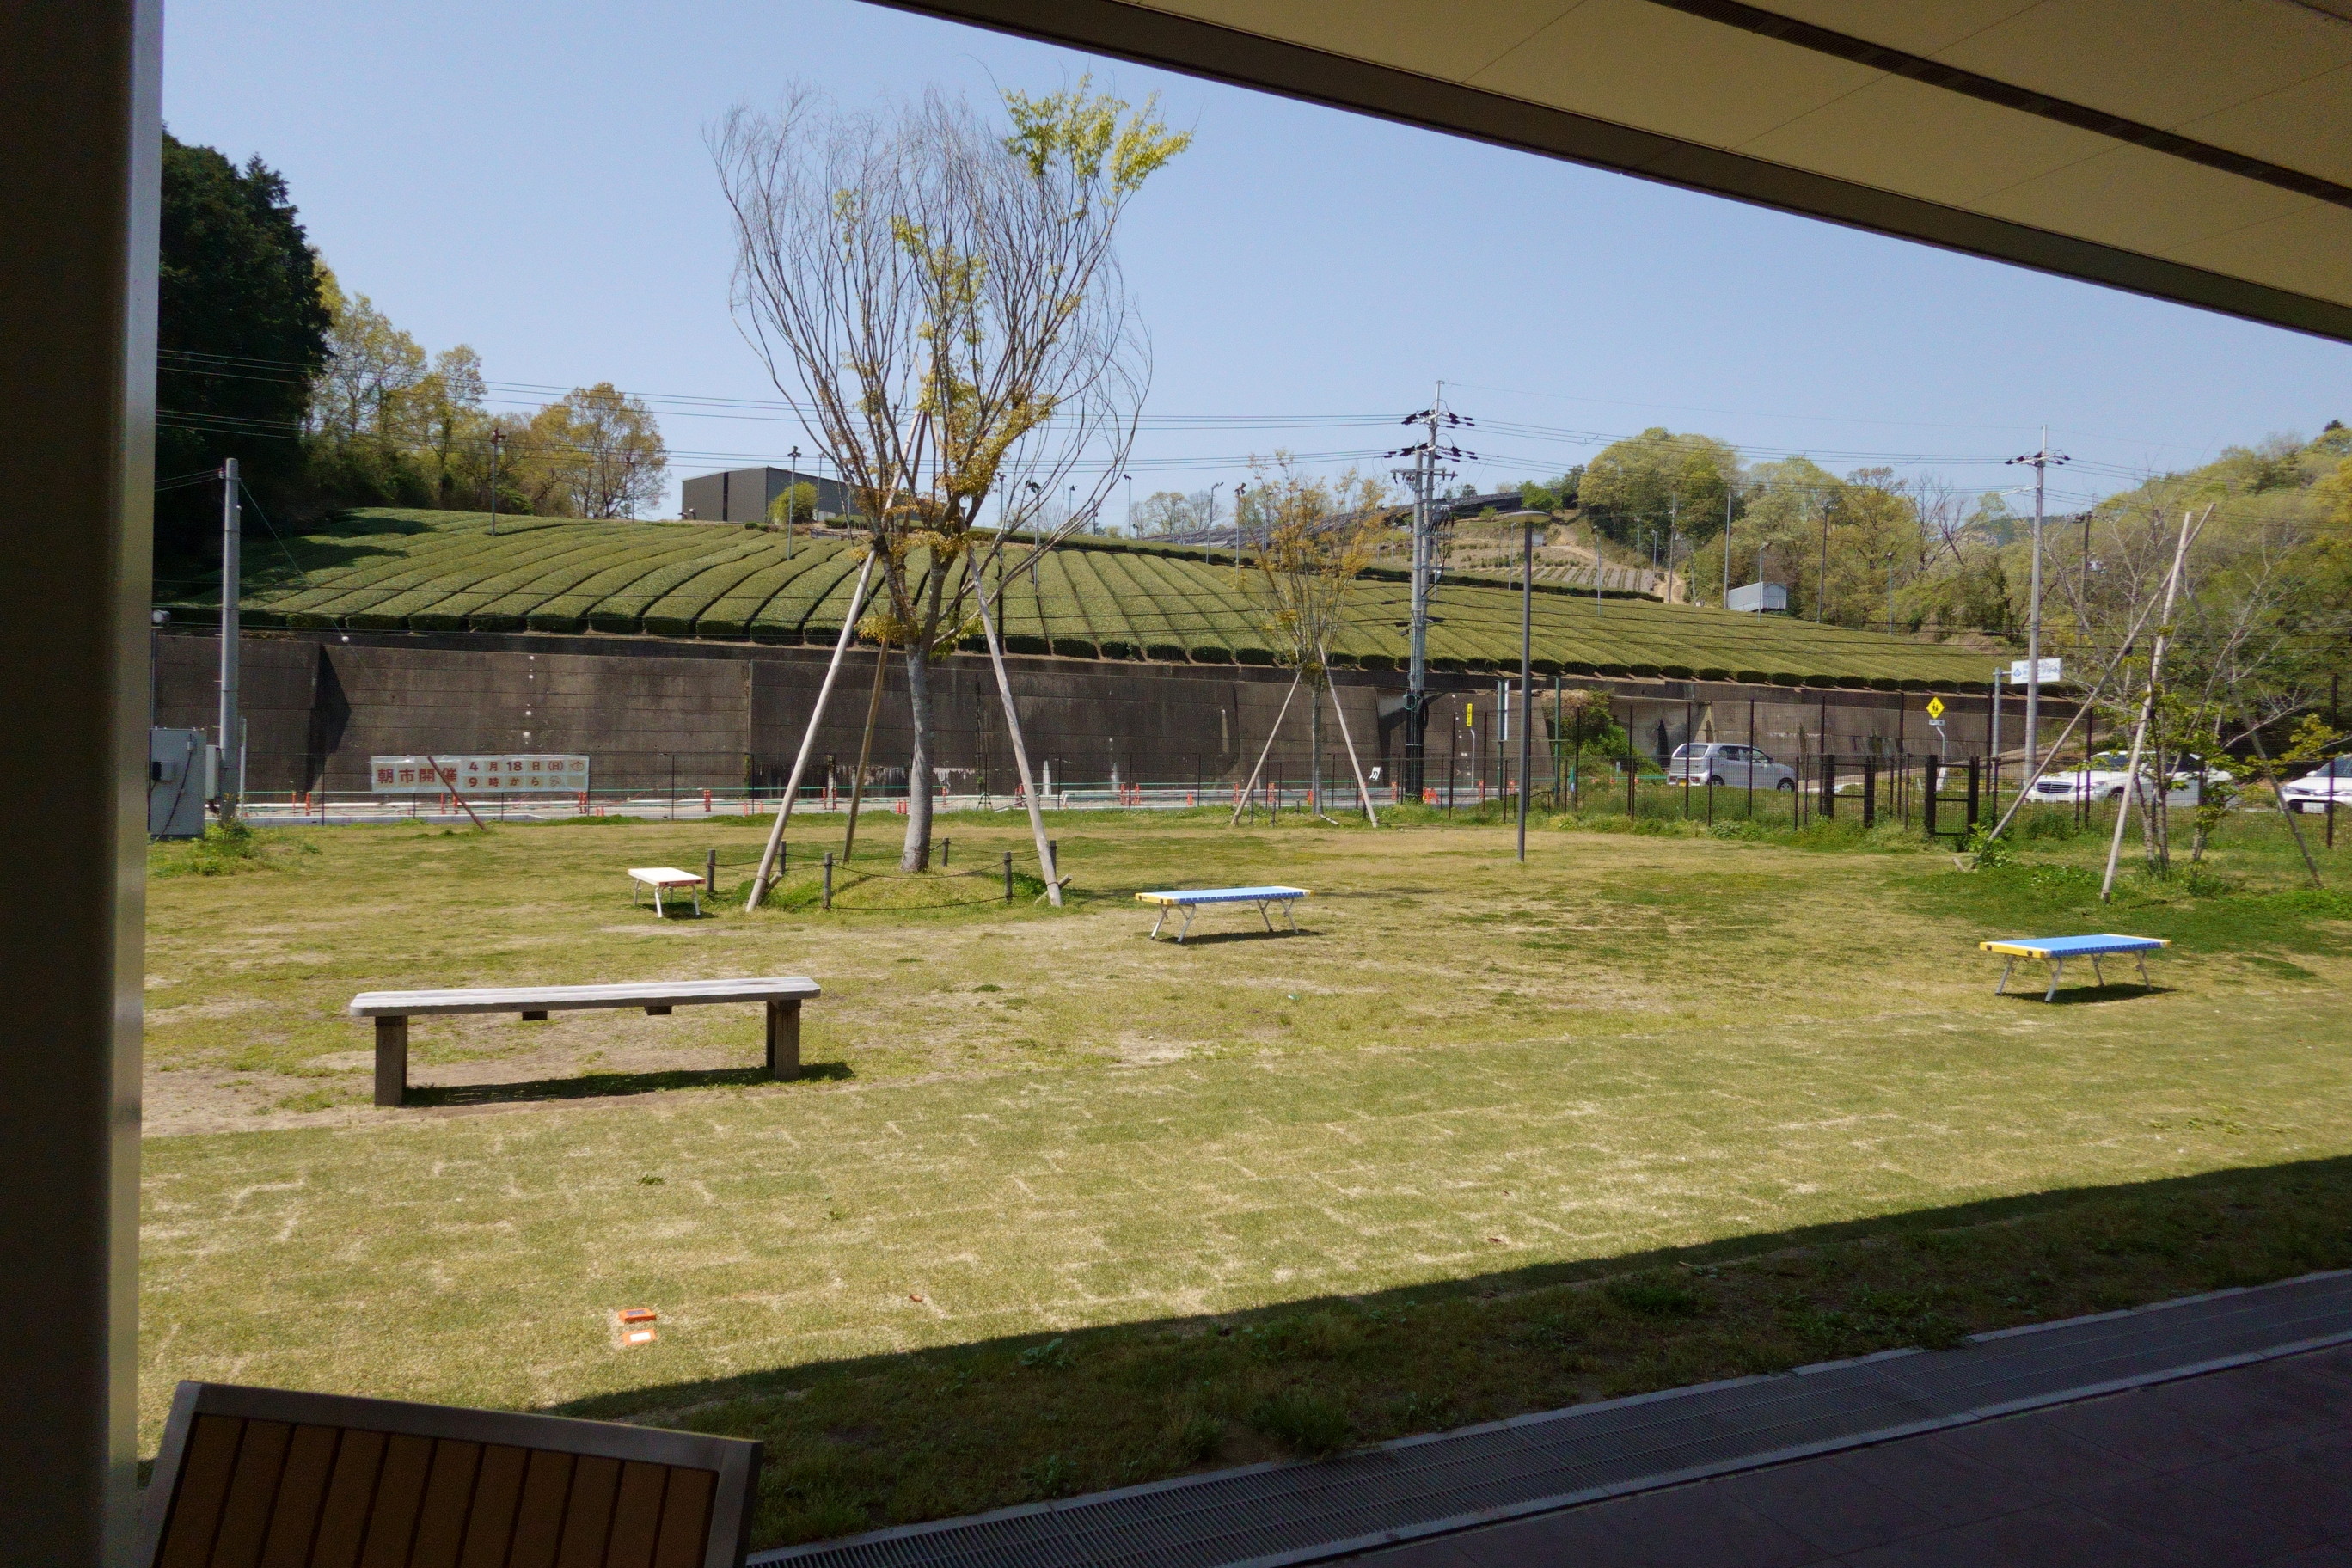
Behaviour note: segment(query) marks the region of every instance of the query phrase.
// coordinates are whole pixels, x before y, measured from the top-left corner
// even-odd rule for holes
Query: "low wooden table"
[[[704,877],[700,874],[676,868],[630,868],[627,873],[632,880],[632,905],[638,903],[638,886],[652,887],[658,919],[666,916],[661,895],[665,889],[687,889],[692,891],[695,913],[700,916],[699,895],[704,886]]]
[[[366,993],[353,997],[346,1010],[351,1017],[373,1017],[375,1024],[375,1104],[394,1107],[405,1102],[409,1018],[423,1016],[515,1012],[525,1021],[546,1019],[551,1011],[642,1006],[647,1015],[667,1015],[677,1005],[761,1002],[766,1007],[766,1069],[772,1078],[789,1080],[800,1072],[800,1003],[822,994],[818,984],[805,977],[777,977]]]

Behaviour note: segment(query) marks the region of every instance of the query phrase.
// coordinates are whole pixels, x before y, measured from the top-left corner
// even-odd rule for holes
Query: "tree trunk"
[[[1322,789],[1323,749],[1323,693],[1319,685],[1310,684],[1310,706],[1309,714],[1310,745],[1309,790],[1311,813],[1319,817],[1324,810]]]
[[[908,823],[900,866],[902,873],[927,870],[933,804],[933,776],[931,768],[932,706],[929,679],[930,663],[922,649],[909,647],[906,654],[912,739],[907,795]]]

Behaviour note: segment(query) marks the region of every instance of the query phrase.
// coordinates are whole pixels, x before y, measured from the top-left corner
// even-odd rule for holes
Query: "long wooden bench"
[[[742,1563],[762,1451],[760,1443],[626,1425],[184,1381],[177,1388],[140,1521],[139,1568],[246,1568],[254,1564],[593,1564],[599,1568],[736,1568]]]
[[[408,1025],[413,1016],[514,1012],[525,1020],[544,1020],[551,1011],[642,1006],[648,1015],[667,1015],[679,1005],[759,1002],[766,1008],[766,1069],[771,1077],[788,1080],[800,1073],[800,1003],[822,994],[816,983],[803,976],[365,993],[353,997],[348,1007],[350,1016],[375,1019],[374,1104],[386,1107],[404,1104],[407,1082]]]

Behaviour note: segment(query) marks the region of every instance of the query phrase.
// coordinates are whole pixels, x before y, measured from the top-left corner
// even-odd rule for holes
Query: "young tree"
[[[1282,663],[1295,669],[1309,695],[1309,799],[1312,811],[1322,814],[1323,702],[1330,686],[1328,663],[1332,645],[1343,628],[1347,600],[1371,555],[1385,491],[1380,483],[1351,469],[1334,482],[1297,474],[1286,453],[1268,464],[1254,462],[1251,496],[1263,622]]]
[[[416,392],[427,375],[427,356],[419,343],[374,307],[368,295],[345,293],[332,271],[320,266],[320,292],[330,317],[327,361],[315,382],[310,405],[311,428],[339,443],[371,438],[389,449],[402,449],[417,444],[425,430]]]
[[[1059,506],[1058,533],[1082,527],[1111,492],[1129,449],[1149,368],[1111,244],[1123,215],[1143,184],[1189,143],[1155,113],[1091,91],[1086,79],[1068,91],[1038,97],[1007,91],[1000,126],[938,93],[878,112],[838,110],[811,88],[795,89],[772,115],[738,109],[713,129],[709,141],[739,239],[734,299],[748,336],[846,485],[880,566],[883,627],[907,668],[911,737],[904,870],[928,867],[934,784],[930,664],[976,630],[987,640],[1024,783],[1028,766],[1001,658],[993,596],[1003,579],[1055,537],[1011,538]],[[1033,787],[1024,787],[1051,895],[1061,899]],[[1005,527],[990,535],[974,532],[991,492],[1000,497]],[[1089,456],[1080,506],[1065,507],[1066,488]]]

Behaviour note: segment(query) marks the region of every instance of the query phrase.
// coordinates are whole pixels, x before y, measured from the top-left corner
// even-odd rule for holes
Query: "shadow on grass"
[[[753,1533],[757,1546],[826,1538],[1272,1458],[1291,1458],[1583,1403],[1907,1347],[1948,1347],[1972,1334],[2352,1266],[2352,1158],[2337,1158],[1972,1202],[1580,1261],[1498,1268],[1361,1295],[1318,1295],[1254,1310],[990,1338],[605,1394],[557,1407],[564,1414],[760,1437],[770,1454]]]
[[[2047,1005],[2056,1006],[2119,1002],[2172,994],[2178,988],[2151,984],[2146,985],[2134,981],[2063,986],[2047,999]],[[2047,993],[2045,988],[2021,989],[2013,987],[2002,994],[2001,1000],[2024,1000],[2043,1005]]]
[[[1180,945],[1189,948],[1234,942],[1323,936],[1327,933],[1317,928],[1303,927],[1294,930],[1278,926],[1271,931],[1263,929],[1192,932],[1178,942],[1171,933],[1163,931],[1156,940],[1169,945]]]
[[[598,1072],[509,1083],[444,1085],[411,1084],[406,1092],[406,1105],[420,1107],[455,1107],[619,1097],[667,1090],[757,1086],[775,1082],[762,1067],[702,1069],[677,1069],[645,1072]],[[856,1075],[846,1062],[804,1063],[796,1081],[846,1081]]]

